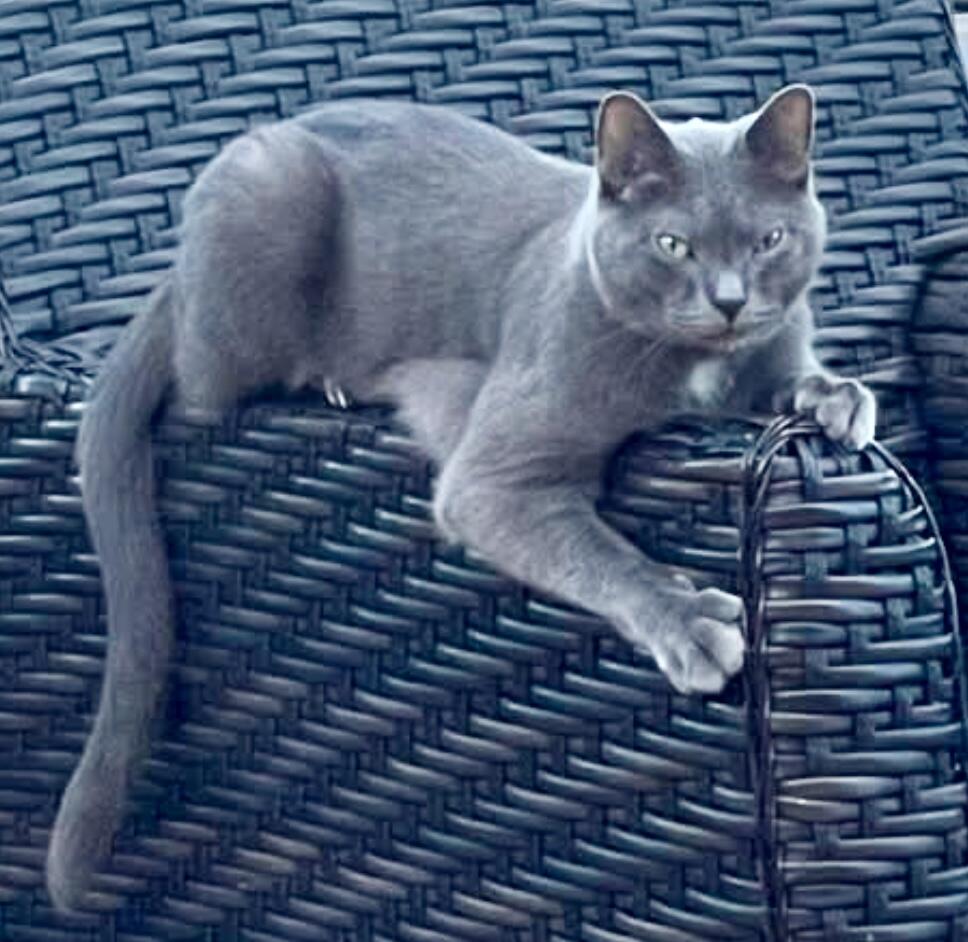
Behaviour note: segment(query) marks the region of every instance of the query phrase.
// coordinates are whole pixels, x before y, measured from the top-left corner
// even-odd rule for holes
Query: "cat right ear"
[[[745,135],[746,145],[760,166],[775,178],[801,187],[805,185],[810,173],[810,156],[813,140],[816,105],[815,94],[809,86],[800,83],[784,87],[773,95],[755,116]]]
[[[637,96],[630,92],[612,92],[605,96],[600,103],[596,124],[597,164],[602,194],[609,198],[621,198],[631,184],[636,184],[636,189],[658,184],[666,186],[675,182],[679,178],[680,164],[676,149],[650,108]]]

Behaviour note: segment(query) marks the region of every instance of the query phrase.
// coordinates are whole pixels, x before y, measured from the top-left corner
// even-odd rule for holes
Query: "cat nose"
[[[731,323],[735,321],[745,303],[745,298],[730,298],[728,299],[718,299],[714,302],[716,307],[726,318]]]
[[[734,322],[747,300],[745,289],[741,276],[735,271],[726,270],[718,273],[715,277],[711,294],[711,300],[714,305],[726,318],[730,323]]]

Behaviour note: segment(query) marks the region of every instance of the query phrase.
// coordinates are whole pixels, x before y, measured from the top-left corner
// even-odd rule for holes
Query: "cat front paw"
[[[851,450],[861,450],[873,440],[875,434],[877,410],[875,396],[866,386],[854,379],[831,379],[818,374],[805,379],[797,385],[794,395],[794,408],[811,414],[830,439],[841,443]]]
[[[731,677],[741,669],[745,654],[745,643],[742,629],[744,613],[743,601],[739,597],[714,588],[698,590],[682,577],[676,580],[677,589],[664,604],[669,618],[657,619],[653,612],[641,616],[626,634],[632,643],[648,652],[675,689],[682,694],[710,694],[720,692]]]

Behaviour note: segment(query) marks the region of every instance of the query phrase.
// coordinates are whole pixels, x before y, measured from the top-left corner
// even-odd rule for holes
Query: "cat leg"
[[[492,396],[488,383],[477,396],[467,428],[444,466],[436,488],[434,510],[438,526],[450,538],[473,549],[502,573],[608,619],[628,642],[650,654],[677,691],[717,693],[744,662],[741,599],[713,588],[698,590],[685,576],[648,558],[597,516],[594,504],[600,488],[601,459],[579,456],[573,447],[526,425],[513,403],[524,401],[516,396]]]
[[[877,408],[875,395],[859,380],[837,376],[821,364],[812,346],[812,329],[794,324],[761,354],[758,359],[745,373],[755,385],[753,404],[770,408],[773,412],[804,411],[811,415],[829,438],[853,450],[861,450],[873,440],[876,430]]]
[[[875,395],[859,380],[837,376],[821,364],[813,346],[813,315],[804,301],[793,310],[786,326],[745,364],[736,389],[739,398],[732,404],[741,410],[749,408],[774,412],[805,411],[813,417],[828,437],[854,450],[861,450],[875,437],[877,410]]]
[[[487,374],[488,365],[481,361],[467,358],[410,359],[395,364],[380,377],[376,385],[376,394],[389,398],[398,407],[398,416],[409,428],[423,452],[440,467],[455,449],[464,431],[471,408]]]
[[[291,390],[301,386],[320,369],[318,336],[334,252],[332,247],[340,213],[339,184],[317,139],[297,126],[286,123],[259,128],[229,143],[204,171],[186,196],[174,279],[182,301],[176,328],[175,367],[177,405],[222,412],[247,395],[278,386]]]

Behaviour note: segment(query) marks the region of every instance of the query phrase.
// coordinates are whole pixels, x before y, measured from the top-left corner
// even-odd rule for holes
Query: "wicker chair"
[[[0,330],[0,939],[432,942],[693,942],[710,939],[780,942],[968,940],[964,682],[952,587],[928,509],[906,470],[881,449],[846,457],[804,425],[682,424],[622,449],[607,480],[601,512],[651,552],[690,568],[701,581],[742,588],[752,614],[748,670],[718,698],[680,697],[603,623],[502,579],[468,553],[436,542],[428,512],[430,470],[391,415],[372,409],[334,410],[312,401],[260,402],[216,425],[161,422],[156,438],[161,497],[182,619],[169,710],[92,910],[72,917],[55,914],[43,890],[42,864],[56,803],[77,760],[94,706],[105,646],[97,562],[87,541],[71,454],[86,384],[106,350],[168,264],[183,190],[219,147],[247,127],[331,97],[400,97],[445,104],[519,133],[537,147],[588,160],[593,110],[605,89],[633,87],[665,117],[735,118],[787,81],[808,81],[819,94],[818,174],[832,229],[816,301],[823,358],[876,388],[882,409],[879,437],[937,497],[963,596],[968,590],[968,143],[968,92],[944,0],[549,0],[505,4],[431,0],[10,0],[0,6],[0,268],[5,294]]]

